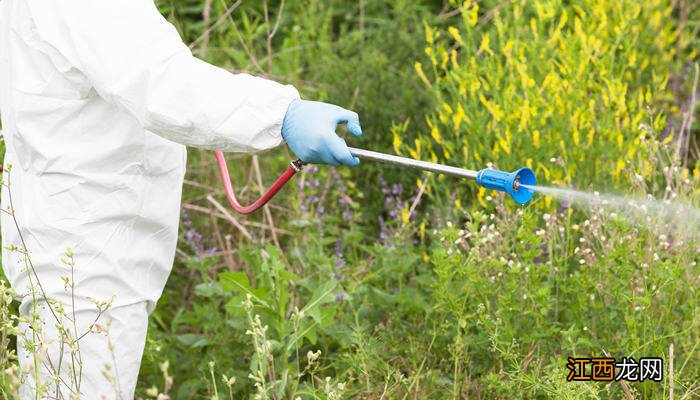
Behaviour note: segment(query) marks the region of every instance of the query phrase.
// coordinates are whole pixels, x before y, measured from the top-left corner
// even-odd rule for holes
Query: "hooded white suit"
[[[175,30],[158,12],[151,0],[0,0],[0,110],[7,149],[4,166],[13,165],[9,178],[15,215],[34,267],[48,298],[62,303],[71,313],[71,293],[61,279],[70,270],[60,262],[69,247],[75,256],[75,307],[79,333],[88,328],[97,311],[90,298],[106,300],[115,295],[114,305],[99,321],[104,326],[111,320],[109,338],[114,345],[114,362],[105,336],[90,334],[81,340],[82,365],[81,398],[132,398],[146,334],[147,317],[161,293],[172,266],[176,244],[182,182],[185,169],[186,145],[226,151],[257,151],[281,144],[280,128],[288,106],[299,95],[294,88],[244,74],[235,75],[194,58]],[[32,310],[29,275],[20,252],[2,250],[3,269],[13,288],[22,295],[21,313],[26,316]],[[20,238],[10,215],[2,213],[2,245],[19,244]],[[44,304],[39,307],[49,338],[55,329],[53,317]],[[20,349],[21,367],[31,369],[32,361],[27,351]],[[110,382],[101,375],[107,364],[119,382]],[[48,358],[58,359],[58,343],[49,343]],[[33,379],[23,386],[23,397],[33,397]],[[2,208],[9,208],[7,187],[2,188]],[[59,385],[65,396],[70,393],[69,385]],[[47,374],[47,360],[43,360],[42,373]],[[60,375],[68,380],[65,366]]]

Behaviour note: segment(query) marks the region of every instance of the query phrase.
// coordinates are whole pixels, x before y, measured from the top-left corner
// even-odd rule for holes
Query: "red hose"
[[[291,166],[286,169],[285,171],[265,193],[251,205],[243,206],[237,201],[232,185],[225,158],[223,153],[219,151],[215,151],[221,176],[228,200],[234,210],[241,214],[249,214],[254,212],[265,205],[269,200],[277,194],[281,189],[297,172],[301,170],[302,164],[300,160],[293,161]]]

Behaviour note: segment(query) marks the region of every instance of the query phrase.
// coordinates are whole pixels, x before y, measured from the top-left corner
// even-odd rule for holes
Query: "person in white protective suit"
[[[294,153],[306,162],[353,165],[358,163],[335,132],[336,124],[346,121],[352,134],[362,134],[357,114],[332,105],[300,100],[296,88],[244,74],[233,74],[196,59],[171,25],[161,16],[151,0],[0,0],[0,112],[6,145],[5,176],[11,185],[2,187],[2,208],[8,210],[12,200],[12,213],[2,213],[3,271],[21,298],[20,314],[27,317],[35,307],[43,323],[40,351],[29,351],[27,340],[20,339],[18,355],[24,380],[20,390],[22,398],[34,398],[38,387],[44,398],[101,398],[133,399],[147,330],[147,318],[161,294],[174,260],[186,153],[184,145],[226,151],[249,152],[273,148],[285,140]],[[54,314],[59,305],[67,311],[63,324],[70,334],[88,332],[99,313],[93,299],[107,301],[114,295],[113,304],[96,322],[108,332],[86,334],[79,342],[81,359],[59,341]],[[74,261],[74,290],[67,289],[63,278],[71,271],[61,260],[69,248]],[[31,264],[11,246],[25,242]],[[25,338],[32,338],[32,331],[24,324]],[[73,309],[77,330],[73,332]]]

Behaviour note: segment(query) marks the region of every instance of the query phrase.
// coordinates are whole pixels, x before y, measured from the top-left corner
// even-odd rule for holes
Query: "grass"
[[[143,398],[372,399],[523,399],[694,398],[700,393],[700,244],[697,232],[654,217],[641,222],[616,209],[577,207],[540,194],[523,208],[499,194],[477,189],[475,185],[363,163],[360,169],[308,168],[271,204],[269,211],[244,218],[229,214],[210,153],[191,149],[176,266],[151,321],[137,394]],[[354,145],[477,169],[492,163],[506,170],[528,164],[546,184],[655,197],[700,206],[700,174],[696,93],[698,12],[691,1],[568,1],[447,2],[365,1],[243,2],[226,18],[227,2],[178,0],[157,3],[198,55],[234,70],[247,70],[296,84],[308,98],[326,100],[359,110],[366,135]],[[567,382],[567,357],[603,357],[662,357],[665,361],[663,382]],[[281,148],[257,157],[235,156],[234,186],[251,199],[292,157]],[[11,395],[19,375],[11,351],[0,355],[0,394]],[[3,317],[0,332],[2,349],[13,349],[16,320]],[[0,286],[0,316],[16,314],[5,287]]]

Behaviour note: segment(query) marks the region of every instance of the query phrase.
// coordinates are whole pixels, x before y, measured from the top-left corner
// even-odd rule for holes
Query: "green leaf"
[[[290,370],[286,369],[282,372],[282,375],[279,380],[280,381],[276,382],[277,387],[276,392],[276,398],[283,398],[284,396],[285,391],[287,388],[287,384],[289,377],[289,371]]]
[[[303,338],[307,338],[312,344],[316,344],[317,340],[317,335],[318,323],[310,319],[306,319],[300,322],[297,332],[294,334],[290,335],[289,340],[287,340],[287,345],[286,350],[288,354],[295,347],[295,343],[299,343],[298,346],[301,347],[301,342]]]
[[[266,307],[271,308],[268,302],[263,297],[266,291],[262,289],[253,289],[251,286],[246,274],[243,272],[222,272],[219,278],[223,291],[237,291],[247,295],[249,293],[256,302]]]
[[[322,326],[326,326],[330,325],[333,321],[337,310],[337,305],[332,306],[320,307],[320,317],[317,322]]]
[[[313,307],[308,310],[308,311],[307,315],[311,317],[314,321],[320,324],[321,322],[321,307]]]
[[[216,282],[210,283],[201,283],[195,286],[195,294],[198,296],[208,298],[223,294],[222,289],[220,284]]]
[[[231,291],[235,290],[244,292],[245,293],[252,292],[252,288],[246,274],[243,272],[222,272],[219,279],[222,286],[223,290],[227,291]]]
[[[177,340],[184,345],[189,347],[196,348],[205,347],[211,343],[209,339],[203,335],[195,334],[182,334],[177,336]]]
[[[306,219],[296,219],[289,222],[289,225],[293,227],[304,228],[312,225],[312,222]]]
[[[333,293],[337,285],[337,281],[332,279],[327,281],[315,290],[312,295],[311,300],[305,305],[301,311],[305,313],[310,315],[313,309],[325,303],[329,302],[333,300]]]
[[[318,324],[313,321],[308,321],[307,323],[301,324],[297,340],[301,341],[303,338],[307,338],[314,346],[317,342],[317,332]],[[293,342],[289,343],[293,346]]]
[[[245,301],[245,296],[235,296],[230,299],[225,305],[224,307],[227,313],[233,316],[240,316],[244,314],[243,301]]]
[[[300,279],[297,275],[292,272],[285,269],[282,269],[279,273],[280,279],[283,279],[294,282],[298,282]]]

